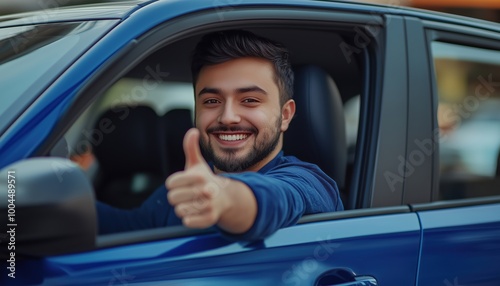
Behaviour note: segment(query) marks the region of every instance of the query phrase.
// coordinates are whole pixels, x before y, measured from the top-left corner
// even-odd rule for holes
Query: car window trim
[[[426,37],[424,28],[420,19],[412,17],[405,17],[405,28],[407,32],[408,66],[408,122],[407,147],[405,159],[411,166],[414,170],[405,179],[405,183],[403,193],[403,203],[406,204],[430,202],[432,198],[432,192],[436,186],[434,180],[437,172],[436,163],[439,164],[438,157],[438,146],[434,144],[434,128],[435,124],[432,111],[433,107],[432,86],[432,78],[429,63],[430,54],[427,48]],[[429,142],[428,139],[432,142],[431,150],[424,149],[420,142]]]
[[[404,17],[387,15],[386,37],[381,66],[384,68],[380,71],[383,75],[380,91],[372,91],[371,95],[378,106],[372,106],[375,113],[372,119],[378,120],[378,125],[371,127],[376,130],[369,140],[370,148],[369,154],[375,157],[373,161],[373,177],[367,177],[366,194],[361,207],[380,207],[401,205],[403,201],[403,190],[405,181],[404,174],[398,174],[399,156],[406,156],[408,101],[407,95],[408,91],[407,64],[406,32],[404,28]]]
[[[428,21],[422,21],[425,30],[428,43],[429,44],[434,41],[438,41],[481,48],[500,50],[500,33],[491,32],[475,28],[466,27]]]
[[[410,207],[412,212],[417,212],[422,211],[443,209],[452,208],[471,206],[491,204],[495,204],[500,203],[500,197],[498,194],[497,196],[483,197],[479,197],[466,199],[462,199],[441,201],[437,201],[428,203],[418,204],[411,204]]]

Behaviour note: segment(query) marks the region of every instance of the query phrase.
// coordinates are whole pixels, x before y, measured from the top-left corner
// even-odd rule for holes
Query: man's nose
[[[218,119],[219,123],[226,125],[234,124],[239,123],[241,119],[239,115],[238,114],[237,108],[233,102],[231,101],[227,101],[224,105]]]

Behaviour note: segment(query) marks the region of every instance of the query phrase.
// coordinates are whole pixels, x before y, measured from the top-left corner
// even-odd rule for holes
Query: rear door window
[[[499,168],[498,164],[500,152],[500,51],[440,42],[435,42],[431,44],[434,63],[438,94],[437,117],[440,135],[439,145],[440,173],[440,199],[454,199],[493,195],[499,188]]]

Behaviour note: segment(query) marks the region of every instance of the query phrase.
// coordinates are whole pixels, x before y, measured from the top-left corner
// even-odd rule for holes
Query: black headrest
[[[95,124],[91,141],[95,155],[101,167],[108,175],[127,176],[136,172],[141,172],[154,173],[160,175],[164,174],[162,159],[165,155],[162,152],[164,142],[159,127],[160,118],[157,115],[154,110],[146,106],[128,106],[126,107],[112,108],[103,113]]]
[[[317,66],[306,65],[294,68],[295,81],[294,88],[294,99],[296,103],[296,114],[284,136],[284,151],[286,155],[293,155],[304,161],[316,164],[328,175],[334,179],[340,188],[344,188],[347,154],[344,112],[341,97],[335,82],[324,70]]]

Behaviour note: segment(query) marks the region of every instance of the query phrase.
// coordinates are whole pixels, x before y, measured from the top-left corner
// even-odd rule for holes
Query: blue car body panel
[[[419,285],[497,285],[500,281],[500,204],[487,205],[424,211],[418,213],[423,229],[423,237],[419,276]]]
[[[130,245],[92,251],[86,253],[44,258],[45,278],[44,282],[48,285],[107,285],[115,281],[117,285],[120,279],[129,283],[150,283],[154,285],[168,280],[168,285],[312,285],[322,273],[335,269],[351,269],[355,274],[374,276],[381,285],[411,285],[415,284],[420,238],[420,228],[417,216],[413,212],[389,215],[360,218],[344,219],[306,224],[281,230],[264,241],[250,244],[228,241],[215,234],[201,235],[197,237],[181,238]]]

